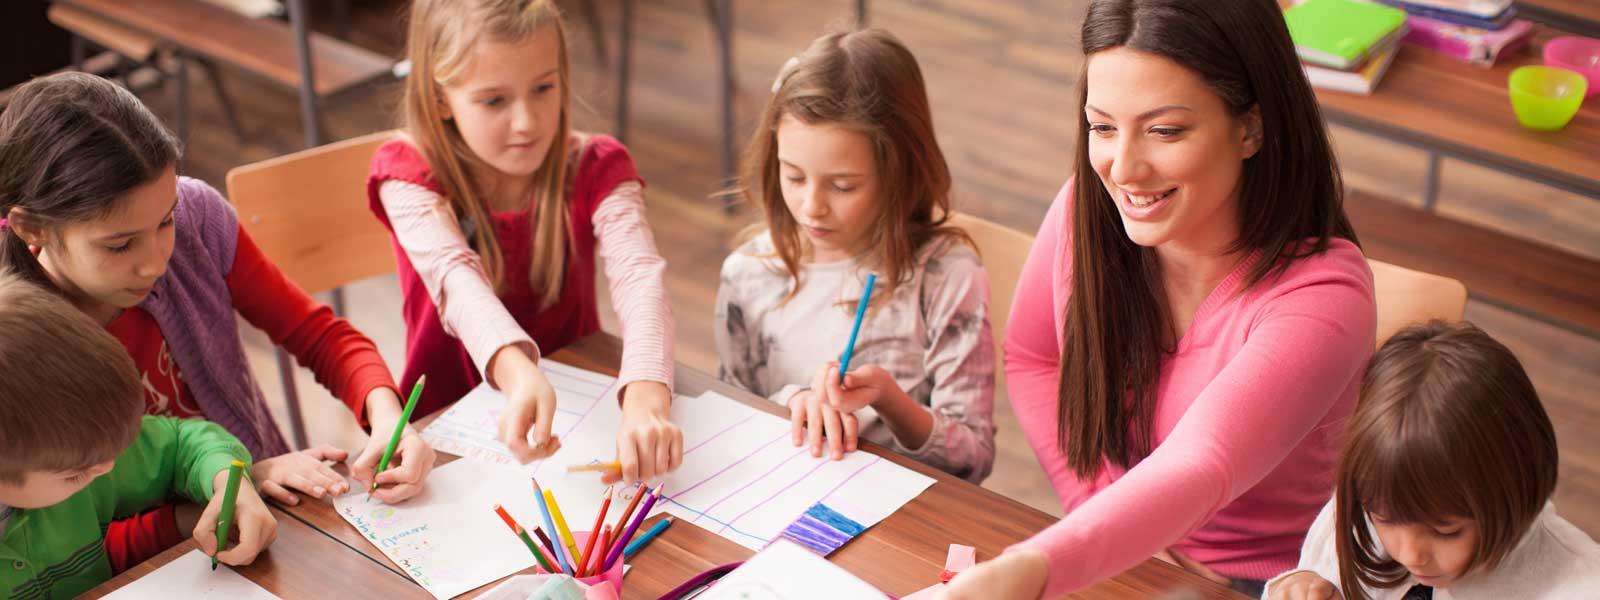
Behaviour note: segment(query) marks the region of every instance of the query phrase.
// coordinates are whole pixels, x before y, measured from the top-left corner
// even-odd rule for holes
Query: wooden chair
[[[261,249],[290,279],[311,294],[332,290],[356,280],[391,272],[395,269],[389,234],[369,211],[367,199],[367,176],[370,160],[378,148],[397,134],[393,131],[384,131],[238,167],[227,172],[227,192],[239,215],[240,222]],[[307,448],[304,420],[293,378],[293,363],[281,347],[276,357],[288,407],[295,447]]]
[[[1377,329],[1375,343],[1378,348],[1392,335],[1407,326],[1433,319],[1456,321],[1464,316],[1467,293],[1465,286],[1457,280],[1441,276],[1408,269],[1379,261],[1368,259],[1373,273],[1377,306]]]
[[[1032,236],[977,217],[961,213],[953,213],[949,223],[966,231],[977,245],[979,253],[990,279],[989,317],[996,347],[996,360],[997,382],[1002,381],[1004,372],[1002,342],[1017,283],[1033,242]]]

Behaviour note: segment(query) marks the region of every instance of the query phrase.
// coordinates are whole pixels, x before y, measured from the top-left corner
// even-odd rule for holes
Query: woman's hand
[[[934,595],[934,600],[1036,600],[1042,594],[1048,575],[1048,559],[1042,552],[1031,550],[1004,553],[989,561],[979,563],[961,573]]]

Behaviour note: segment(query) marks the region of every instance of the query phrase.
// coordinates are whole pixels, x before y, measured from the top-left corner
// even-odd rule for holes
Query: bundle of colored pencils
[[[539,540],[536,544],[523,527],[498,504],[493,509],[513,532],[523,541],[543,569],[552,573],[563,573],[579,578],[600,575],[610,570],[621,559],[631,557],[658,535],[671,523],[671,518],[664,519],[635,539],[641,525],[662,495],[662,487],[658,485],[653,491],[641,484],[614,525],[605,521],[616,486],[607,488],[588,538],[581,551],[576,538],[570,530],[552,490],[543,489],[535,479],[533,485],[536,503],[543,518],[543,530],[536,526],[532,530]]]

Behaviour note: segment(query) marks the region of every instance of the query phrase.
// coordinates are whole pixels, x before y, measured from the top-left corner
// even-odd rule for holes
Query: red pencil
[[[609,485],[605,492],[601,508],[591,529],[588,541],[579,560],[581,564],[577,569],[578,576],[585,576],[587,567],[592,561],[592,556],[600,535],[601,527],[610,504],[613,490]]]

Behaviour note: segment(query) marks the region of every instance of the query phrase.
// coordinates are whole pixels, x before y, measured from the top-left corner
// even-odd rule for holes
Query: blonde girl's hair
[[[1516,547],[1553,493],[1560,465],[1554,428],[1522,366],[1511,351],[1472,324],[1434,321],[1405,329],[1391,337],[1373,357],[1364,376],[1359,403],[1350,420],[1346,442],[1336,474],[1334,538],[1344,599],[1368,600],[1363,588],[1393,588],[1403,583],[1409,572],[1381,550],[1367,525],[1367,513],[1374,512],[1393,522],[1438,525],[1455,516],[1477,522],[1479,541],[1465,569],[1494,568]]]
[[[874,295],[874,301],[891,297],[897,287],[910,279],[916,268],[917,252],[937,237],[952,236],[972,246],[967,233],[946,224],[950,215],[951,174],[936,138],[924,81],[915,57],[893,34],[881,29],[824,34],[782,68],[744,157],[738,194],[761,209],[777,255],[794,283],[785,301],[800,290],[799,266],[805,247],[796,221],[787,209],[782,192],[777,146],[777,127],[785,115],[807,124],[836,124],[864,134],[872,145],[879,199],[876,223],[870,230],[868,263],[881,270],[884,293]]]
[[[569,66],[564,29],[558,8],[552,0],[415,0],[411,10],[407,53],[413,67],[404,87],[403,128],[431,166],[455,215],[471,225],[465,228],[469,243],[479,255],[488,277],[498,291],[504,287],[507,265],[497,240],[487,201],[469,177],[469,165],[492,169],[469,149],[453,122],[445,118],[443,88],[469,69],[472,48],[482,38],[508,43],[526,40],[544,25],[551,25],[559,44],[558,70],[561,110],[552,145],[536,173],[532,253],[529,282],[545,307],[560,297],[571,236],[568,201],[565,191],[568,152],[565,144],[569,136]]]

